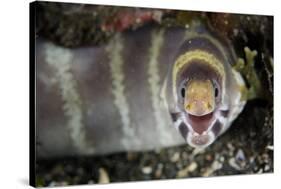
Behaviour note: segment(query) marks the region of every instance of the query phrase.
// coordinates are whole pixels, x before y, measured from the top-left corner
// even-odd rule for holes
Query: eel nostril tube
[[[190,110],[191,109],[191,105],[189,104],[186,105],[186,110]]]
[[[213,106],[209,103],[207,105],[208,110],[212,110]]]

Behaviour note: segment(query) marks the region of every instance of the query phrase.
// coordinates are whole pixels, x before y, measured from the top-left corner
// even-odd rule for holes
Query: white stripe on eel
[[[47,43],[45,47],[46,49],[46,62],[52,67],[56,70],[55,76],[59,86],[61,94],[62,99],[64,104],[63,105],[64,115],[68,118],[67,123],[67,127],[70,133],[70,137],[74,145],[77,149],[83,153],[87,154],[91,154],[94,152],[94,148],[88,145],[86,141],[86,137],[85,130],[83,123],[83,115],[81,107],[81,101],[80,96],[77,90],[77,84],[71,72],[71,67],[73,56],[70,50],[60,47],[56,46],[51,43]]]
[[[161,89],[160,82],[159,68],[159,63],[158,61],[160,52],[163,45],[164,39],[164,30],[158,30],[152,32],[151,40],[151,45],[149,50],[148,71],[148,81],[151,94],[151,98],[154,115],[156,122],[156,127],[157,131],[159,134],[161,143],[165,144],[172,140],[171,136],[167,133],[165,131],[165,125],[166,127],[164,116],[161,111],[161,107],[160,90]]]
[[[112,91],[114,98],[114,103],[118,111],[121,118],[122,126],[121,130],[124,135],[125,135],[122,139],[122,143],[125,148],[125,149],[129,149],[131,145],[132,146],[136,145],[137,142],[138,144],[138,140],[136,136],[134,128],[132,128],[130,117],[129,103],[128,102],[125,93],[124,78],[125,80],[124,70],[123,72],[124,61],[122,57],[123,47],[123,41],[122,37],[120,33],[117,33],[114,37],[110,43],[106,48],[106,52],[108,53],[109,59],[110,71],[112,79]]]

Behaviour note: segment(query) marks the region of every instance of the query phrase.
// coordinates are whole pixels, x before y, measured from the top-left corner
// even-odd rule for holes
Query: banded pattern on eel
[[[105,154],[124,151],[150,150],[187,143],[195,147],[205,147],[209,145],[221,134],[227,129],[243,108],[245,102],[240,100],[241,94],[240,88],[245,84],[239,74],[232,69],[231,65],[236,59],[232,49],[216,35],[199,26],[188,29],[182,28],[157,28],[148,26],[137,30],[118,33],[106,44],[99,46],[87,46],[70,49],[59,46],[40,38],[36,39],[36,119],[37,155],[41,157],[62,156],[77,154]]]

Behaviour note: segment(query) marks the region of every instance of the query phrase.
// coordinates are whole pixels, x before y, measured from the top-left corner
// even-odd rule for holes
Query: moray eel
[[[36,60],[36,153],[39,158],[74,155],[107,154],[124,151],[137,151],[150,150],[189,143],[193,147],[205,147],[209,145],[230,126],[231,122],[235,119],[244,106],[245,102],[241,100],[241,88],[244,84],[239,74],[233,70],[231,66],[236,60],[232,49],[219,36],[200,26],[187,29],[178,27],[164,28],[147,26],[136,30],[118,33],[107,43],[99,46],[87,46],[72,48],[66,48],[55,44],[39,36],[35,39]]]
[[[234,120],[242,110],[246,102],[242,98],[242,92],[245,88],[245,84],[240,74],[232,67],[236,62],[236,57],[234,51],[226,40],[214,32],[208,31],[201,26],[194,26],[193,30],[188,33],[186,41],[182,45],[173,62],[164,85],[164,91],[170,113],[175,126],[189,145],[193,147],[204,148],[213,143],[217,137],[226,131]]]

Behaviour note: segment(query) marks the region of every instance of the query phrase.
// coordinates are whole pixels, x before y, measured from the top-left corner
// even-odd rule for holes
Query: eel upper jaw
[[[198,116],[187,113],[185,113],[185,121],[187,122],[186,124],[190,125],[193,132],[198,135],[206,134],[212,127],[216,117],[215,118],[214,112],[213,112],[200,116]]]

